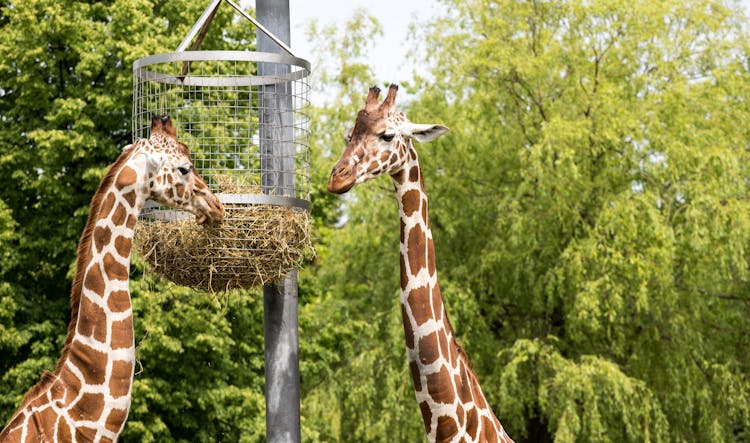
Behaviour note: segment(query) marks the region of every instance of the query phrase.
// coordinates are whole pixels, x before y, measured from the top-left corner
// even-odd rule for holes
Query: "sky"
[[[364,8],[380,20],[384,32],[383,37],[373,44],[371,58],[377,81],[385,82],[398,82],[410,79],[414,64],[407,60],[407,52],[410,46],[406,40],[411,22],[422,21],[437,14],[442,6],[437,0],[290,0],[291,48],[303,58],[310,60],[313,48],[307,43],[304,33],[306,26],[311,20],[316,19],[323,25],[334,23],[341,25],[359,8]],[[739,0],[741,4],[750,16],[750,0]]]
[[[317,19],[323,25],[332,23],[343,24],[359,8],[365,8],[379,20],[383,30],[383,37],[373,44],[371,56],[376,80],[384,82],[398,82],[410,79],[414,64],[409,62],[405,56],[410,46],[406,40],[410,23],[434,16],[442,5],[436,0],[289,0],[289,7],[291,23],[291,48],[303,58],[310,60],[312,49],[305,39],[305,29],[310,20]],[[740,1],[750,16],[750,0]]]
[[[322,25],[335,23],[341,25],[347,21],[357,9],[364,8],[379,19],[384,32],[382,37],[373,43],[371,55],[376,80],[384,82],[398,82],[410,79],[413,65],[406,57],[410,45],[406,41],[411,23],[433,16],[440,5],[436,0],[290,0],[291,48],[303,58],[310,60],[312,56],[312,48],[305,39],[305,30],[309,22],[315,19]]]
[[[376,80],[383,83],[399,83],[412,78],[412,72],[421,68],[413,62],[407,59],[407,53],[411,45],[407,40],[410,23],[423,22],[438,14],[443,6],[438,0],[289,0],[290,6],[291,38],[291,48],[300,57],[313,62],[312,52],[314,48],[305,38],[305,31],[312,20],[317,20],[320,25],[336,24],[341,26],[350,18],[357,9],[364,8],[378,19],[383,29],[383,36],[372,44],[370,56]],[[750,0],[739,0],[747,15],[750,16]],[[240,4],[255,7],[255,0],[243,0]],[[731,2],[736,0],[726,0]]]

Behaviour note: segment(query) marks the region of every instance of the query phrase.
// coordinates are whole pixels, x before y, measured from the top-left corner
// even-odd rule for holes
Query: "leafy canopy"
[[[411,64],[423,59],[431,75],[401,86],[415,98],[402,105],[413,122],[446,124],[452,132],[433,143],[417,146],[424,169],[440,277],[448,312],[493,407],[516,441],[748,441],[750,425],[750,356],[745,335],[750,328],[750,299],[747,254],[750,225],[747,177],[750,104],[747,22],[735,5],[717,1],[444,0],[436,18],[417,26]],[[115,0],[103,2],[3,1],[0,5],[0,313],[0,419],[7,419],[43,369],[50,369],[59,354],[68,317],[68,290],[76,245],[95,186],[119,148],[130,141],[131,67],[135,58],[174,49],[204,5],[186,1]],[[310,33],[328,62],[314,63],[313,89],[321,104],[311,109],[313,210],[318,238],[317,256],[300,275],[300,321],[304,441],[421,441],[425,436],[406,365],[398,299],[398,210],[387,178],[359,187],[342,200],[325,193],[327,174],[345,144],[340,134],[351,125],[369,85],[389,83],[373,77],[368,51],[381,29],[377,20],[359,11],[343,29],[315,24]],[[237,293],[224,301],[157,281],[136,259],[132,277],[139,365],[124,441],[264,441],[261,314],[257,293]],[[233,21],[230,9],[221,8],[203,48],[249,48],[247,26]]]

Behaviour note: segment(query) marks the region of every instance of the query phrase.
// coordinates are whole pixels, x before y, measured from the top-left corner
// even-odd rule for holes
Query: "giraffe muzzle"
[[[225,212],[224,206],[216,196],[207,189],[203,190],[197,190],[194,197],[193,206],[195,210],[196,222],[201,225],[216,223],[223,219]]]
[[[347,192],[354,186],[356,179],[355,168],[345,166],[338,164],[332,169],[327,188],[329,192],[336,194],[342,194]]]

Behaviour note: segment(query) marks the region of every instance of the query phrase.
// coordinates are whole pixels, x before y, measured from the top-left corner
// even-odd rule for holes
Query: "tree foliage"
[[[436,248],[455,252],[438,256],[439,270],[473,290],[492,334],[502,343],[500,357],[484,378],[502,387],[489,394],[514,435],[529,439],[541,426],[554,441],[745,441],[748,428],[748,359],[740,335],[748,329],[747,240],[750,233],[747,178],[748,129],[735,123],[748,120],[747,40],[740,13],[714,1],[610,2],[471,1],[453,3],[455,14],[438,20],[425,37],[433,65],[434,83],[416,83],[430,89],[412,109],[414,118],[436,115],[455,131],[426,155],[436,229]],[[533,374],[530,379],[520,373],[520,367]]]
[[[717,1],[443,0],[438,16],[418,25],[411,63],[425,62],[430,74],[402,86],[399,102],[414,122],[446,124],[452,132],[433,143],[417,147],[423,165],[441,284],[450,318],[492,405],[516,441],[595,442],[650,441],[748,441],[750,437],[750,357],[746,337],[750,326],[748,156],[750,109],[750,47],[745,18],[733,5]],[[128,0],[41,2],[4,2],[0,22],[0,300],[0,419],[6,420],[43,369],[51,368],[60,351],[69,314],[68,293],[75,250],[91,196],[108,162],[129,142],[133,60],[146,55],[173,50],[205,6],[201,2]],[[398,294],[398,216],[391,185],[387,177],[357,188],[341,200],[324,191],[328,173],[344,146],[343,132],[351,126],[369,85],[389,83],[374,78],[367,50],[382,31],[378,20],[361,10],[341,29],[314,23],[308,35],[325,56],[313,61],[312,158],[312,193],[317,255],[300,274],[300,336],[303,440],[308,441],[422,441],[425,437],[406,364]],[[156,279],[136,260],[132,276],[138,362],[132,408],[122,441],[264,441],[262,311],[258,293],[240,292],[223,299],[194,293]],[[222,6],[202,47],[209,49],[251,48],[252,34]]]
[[[206,5],[200,2],[174,1],[116,0],[103,2],[27,0],[2,2],[0,29],[0,217],[0,421],[4,425],[43,370],[52,368],[61,351],[70,314],[69,295],[76,246],[84,225],[90,199],[107,166],[131,140],[132,64],[136,59],[151,54],[173,51]],[[262,314],[255,294],[243,293],[221,302],[142,275],[142,264],[137,262],[132,273],[138,367],[133,390],[135,396],[122,441],[262,441],[264,433],[262,361]],[[221,7],[201,48],[205,49],[252,49],[252,27],[238,19],[230,7]]]

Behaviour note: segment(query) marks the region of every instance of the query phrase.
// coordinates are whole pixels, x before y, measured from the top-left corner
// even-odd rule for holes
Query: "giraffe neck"
[[[456,343],[453,330],[446,313],[437,277],[433,241],[428,218],[428,203],[423,183],[422,173],[415,150],[409,141],[406,147],[408,158],[404,168],[392,176],[399,202],[401,234],[401,303],[408,359],[417,399],[430,442],[467,441],[479,442],[492,441],[511,442],[486,401],[476,377],[462,348]]]
[[[135,356],[132,310],[128,285],[131,247],[135,223],[146,198],[142,177],[145,172],[145,159],[132,153],[138,149],[127,148],[107,173],[92,201],[84,233],[79,243],[76,275],[71,292],[71,318],[65,347],[53,373],[45,372],[40,382],[28,392],[19,410],[0,436],[2,442],[28,441],[115,441],[124,426],[130,404]]]

